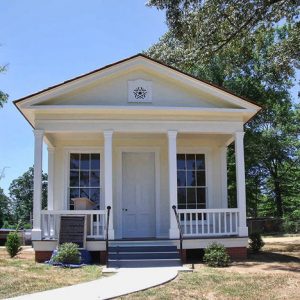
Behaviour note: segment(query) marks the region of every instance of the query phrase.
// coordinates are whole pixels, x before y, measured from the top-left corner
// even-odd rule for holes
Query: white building
[[[86,249],[93,251],[106,252],[105,241],[107,206],[112,206],[108,233],[111,240],[137,240],[150,239],[154,242],[163,239],[178,245],[179,231],[172,205],[176,206],[184,237],[183,249],[204,248],[214,240],[223,243],[232,255],[241,257],[246,255],[247,236],[244,162],[243,125],[259,111],[260,107],[221,88],[195,78],[143,55],[139,54],[14,101],[15,105],[32,126],[35,138],[34,165],[34,207],[33,238],[37,261],[45,258],[57,245],[60,215],[86,215]],[[227,193],[227,146],[235,141],[237,200],[237,208],[228,208]],[[48,205],[47,210],[41,210],[42,146],[44,141],[48,145],[49,162]],[[87,198],[89,210],[74,210],[73,198]]]

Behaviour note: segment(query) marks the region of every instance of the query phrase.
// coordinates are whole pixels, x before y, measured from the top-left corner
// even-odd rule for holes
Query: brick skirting
[[[52,251],[35,251],[35,261],[41,263],[46,262],[44,261],[50,260],[52,253]]]
[[[245,247],[234,247],[230,248],[227,248],[227,251],[232,260],[242,260],[247,258],[247,248]]]

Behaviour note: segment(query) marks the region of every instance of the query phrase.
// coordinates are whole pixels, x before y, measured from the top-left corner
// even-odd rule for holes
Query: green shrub
[[[60,245],[58,249],[57,253],[52,259],[52,261],[57,263],[72,264],[79,264],[81,259],[81,255],[77,244],[73,243],[65,243],[61,245]]]
[[[249,243],[250,249],[254,252],[259,252],[264,245],[264,243],[262,239],[261,234],[259,232],[255,232],[249,235],[250,242]]]
[[[213,243],[207,247],[204,251],[204,255],[203,260],[208,266],[215,267],[226,267],[228,266],[230,262],[230,258],[223,244]]]
[[[13,231],[15,232],[10,232],[7,237],[6,244],[5,244],[8,254],[9,252],[10,257],[13,257],[17,255],[21,250],[21,241],[17,231]]]

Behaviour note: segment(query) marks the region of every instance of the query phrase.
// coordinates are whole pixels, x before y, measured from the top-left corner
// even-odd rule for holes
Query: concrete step
[[[109,249],[109,253],[129,252],[177,252],[177,247],[175,246],[147,246],[141,245],[143,246],[139,246],[133,245],[135,246],[110,246]]]
[[[176,252],[141,252],[127,252],[113,253],[109,253],[109,259],[116,260],[128,260],[133,259],[137,260],[154,259],[180,259],[179,254],[176,250]]]
[[[132,268],[153,267],[171,267],[180,266],[182,265],[180,259],[144,259],[146,260],[140,259],[134,259],[126,260],[124,259],[120,260],[116,260],[110,259],[108,260],[109,266],[108,264],[109,268]]]

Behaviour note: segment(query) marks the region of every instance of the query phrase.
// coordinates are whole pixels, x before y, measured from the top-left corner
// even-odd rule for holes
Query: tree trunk
[[[277,177],[275,180],[274,178],[274,188],[276,204],[276,216],[281,218],[282,216],[283,218],[283,204],[282,193],[280,185],[280,181]]]

